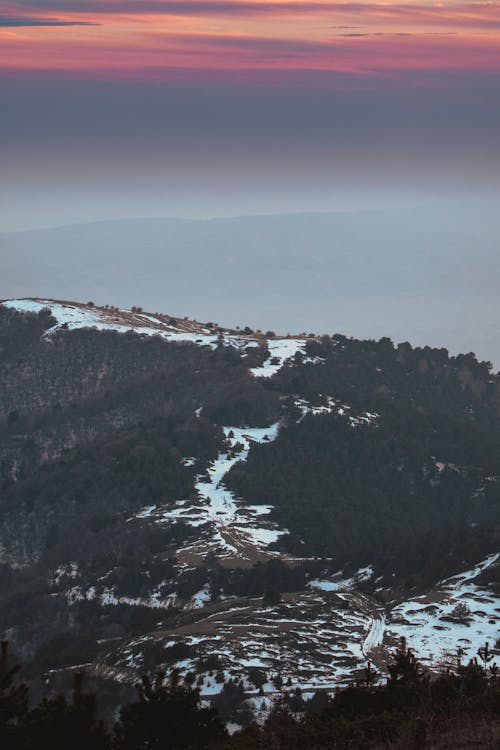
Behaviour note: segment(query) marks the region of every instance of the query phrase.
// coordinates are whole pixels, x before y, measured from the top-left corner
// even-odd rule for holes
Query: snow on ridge
[[[87,304],[40,299],[28,298],[22,299],[7,300],[0,302],[4,306],[22,313],[38,313],[47,307],[58,323],[45,333],[47,337],[64,327],[69,330],[86,328],[123,333],[133,331],[140,335],[157,336],[171,342],[188,342],[215,349],[219,343],[242,351],[249,347],[257,347],[266,344],[270,354],[263,364],[250,370],[255,377],[270,377],[277,373],[285,364],[293,360],[297,352],[305,353],[306,339],[288,337],[268,339],[262,336],[254,336],[226,331],[214,332],[209,328],[193,321],[186,321],[164,315],[155,315],[138,311],[99,307]]]
[[[47,337],[64,327],[70,330],[85,328],[93,328],[103,331],[114,331],[120,333],[125,333],[131,331],[149,336],[160,336],[168,341],[177,342],[186,341],[210,346],[214,349],[217,344],[217,334],[206,334],[206,329],[189,331],[168,323],[163,317],[144,314],[126,310],[117,310],[110,308],[102,308],[74,303],[65,303],[48,300],[21,299],[1,302],[4,306],[22,312],[38,313],[45,308],[50,309],[52,315],[58,323],[46,332]]]

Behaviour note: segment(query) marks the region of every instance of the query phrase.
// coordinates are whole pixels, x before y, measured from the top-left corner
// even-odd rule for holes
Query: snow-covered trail
[[[220,454],[208,470],[209,483],[198,479],[196,487],[199,497],[206,503],[203,507],[207,520],[211,521],[217,532],[220,543],[232,552],[241,551],[241,547],[247,544],[257,547],[266,547],[277,540],[279,536],[286,532],[263,526],[257,517],[271,513],[271,505],[246,506],[236,500],[231,491],[226,488],[223,483],[224,478],[235,464],[240,461],[246,461],[252,443],[270,442],[278,436],[279,422],[266,428],[241,428],[227,427],[223,428],[226,439],[230,446],[229,451]]]
[[[263,521],[260,517],[271,513],[273,505],[245,505],[234,497],[231,491],[224,486],[224,479],[233,466],[240,461],[246,461],[252,444],[260,444],[273,441],[277,438],[280,423],[278,422],[268,427],[256,428],[222,427],[229,448],[219,454],[209,467],[206,476],[198,477],[195,486],[202,505],[196,508],[193,517],[193,506],[181,501],[175,511],[171,511],[163,517],[178,518],[197,526],[207,523],[211,525],[213,539],[228,552],[252,557],[252,552],[263,550],[288,531],[276,529],[271,523]],[[314,407],[301,398],[297,401],[303,417],[308,414],[318,415],[331,412],[337,404],[333,399],[329,397],[327,406]],[[355,417],[348,415],[349,407],[344,406],[337,411],[348,419],[351,426],[371,424],[379,418],[377,414],[365,414]]]
[[[384,638],[386,618],[384,613],[380,612],[373,616],[369,630],[363,644],[362,649],[365,656],[368,657],[370,652],[382,645]]]
[[[245,428],[227,427],[223,428],[227,446],[208,467],[206,474],[196,477],[195,488],[200,502],[181,500],[176,503],[176,507],[167,509],[154,506],[144,509],[135,517],[140,518],[152,517],[158,524],[179,521],[193,527],[203,527],[200,541],[189,547],[185,547],[184,551],[196,555],[215,549],[224,556],[234,556],[251,559],[264,553],[268,557],[267,547],[287,531],[276,529],[272,523],[261,518],[272,511],[272,505],[246,505],[236,499],[233,494],[224,484],[224,478],[236,463],[247,459],[252,443],[264,443],[274,441],[278,434],[279,422],[264,428]]]
[[[358,590],[359,584],[370,579],[374,573],[372,565],[358,570],[351,578],[339,578],[335,580],[314,580],[309,583],[310,588],[335,593],[350,602],[353,609],[363,615],[367,628],[359,642],[360,652],[367,660],[370,652],[378,648],[383,644],[386,622],[386,613],[374,599]]]
[[[270,514],[273,509],[273,505],[247,505],[237,499],[224,483],[225,477],[236,463],[247,460],[252,444],[265,444],[275,440],[279,434],[280,421],[266,427],[223,427],[225,445],[214,461],[208,467],[205,473],[196,477],[195,485],[198,501],[190,499],[177,501],[174,508],[151,506],[142,510],[136,517],[141,518],[150,517],[158,523],[180,522],[195,528],[200,526],[200,539],[182,548],[179,553],[196,565],[196,560],[212,551],[234,560],[255,562],[279,554],[268,549],[281,536],[289,532],[277,528],[272,522],[262,517]],[[314,406],[300,398],[297,402],[303,417],[307,414],[318,415],[331,412],[337,404],[331,397],[325,406]],[[349,407],[343,405],[337,412],[346,416],[352,426],[370,424],[379,417],[375,414],[366,414],[356,417],[348,416]],[[185,466],[194,466],[197,458],[189,457],[182,460]]]

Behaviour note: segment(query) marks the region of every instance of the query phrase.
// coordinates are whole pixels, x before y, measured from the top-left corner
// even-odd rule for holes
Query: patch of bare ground
[[[372,750],[476,750],[480,748],[484,750],[500,750],[500,722],[497,718],[489,720],[464,717],[455,717],[445,725],[441,723],[417,718],[413,726],[397,739],[376,746]]]
[[[281,562],[291,566],[303,564],[304,559],[289,557],[276,551],[259,548],[244,532],[228,527],[219,526],[218,530],[226,543],[231,547],[236,548],[234,552],[227,550],[217,553],[217,560],[221,567],[228,569],[251,569],[255,564],[268,562],[273,559],[279,558]],[[208,549],[206,544],[200,543],[178,551],[176,556],[180,564],[190,567],[199,567],[205,564]]]
[[[316,593],[295,592],[282,595],[281,602],[274,606],[265,606],[261,597],[243,598],[235,598],[225,601],[206,605],[202,611],[182,613],[168,626],[148,634],[150,640],[181,639],[186,636],[222,636],[224,641],[238,641],[252,633],[254,638],[258,638],[259,634],[298,632],[314,621],[317,615],[321,613],[325,625],[336,622],[343,612],[368,612],[370,605],[368,598],[358,596],[337,598],[336,595],[326,595],[321,600]],[[345,632],[351,630],[355,640],[364,638],[364,631],[359,622],[350,626],[345,623]]]

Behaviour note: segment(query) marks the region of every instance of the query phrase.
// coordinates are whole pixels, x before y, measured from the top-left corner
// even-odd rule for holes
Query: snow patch
[[[267,341],[269,356],[262,365],[251,369],[251,372],[257,377],[271,377],[279,371],[283,365],[293,359],[296,353],[305,351],[306,341],[302,339],[286,339],[273,339]]]
[[[432,665],[452,662],[456,662],[458,648],[462,659],[467,660],[475,657],[479,648],[487,642],[492,646],[498,638],[500,619],[500,600],[488,590],[480,588],[473,582],[484,570],[498,562],[500,554],[493,554],[472,569],[443,581],[432,591],[425,595],[412,598],[398,605],[391,611],[386,628],[387,634],[396,638],[404,637],[422,661]]]
[[[185,609],[199,609],[205,606],[210,600],[210,595],[209,586],[205,585],[200,591],[193,595],[191,600]]]
[[[245,549],[264,550],[288,531],[278,529],[269,521],[260,520],[272,511],[272,505],[245,505],[234,497],[224,484],[224,478],[233,466],[240,461],[246,461],[252,444],[271,442],[278,436],[279,422],[268,427],[255,428],[223,427],[227,448],[210,464],[205,474],[197,477],[195,487],[199,501],[178,500],[174,508],[159,508],[150,505],[135,516],[140,519],[152,518],[158,523],[182,522],[192,527],[206,527],[203,539],[204,553],[212,549],[231,555],[244,553]]]
[[[271,377],[287,362],[293,359],[297,352],[304,352],[306,343],[305,339],[270,339],[250,337],[221,330],[216,332],[195,322],[169,318],[169,316],[147,314],[139,311],[121,310],[68,302],[61,302],[45,299],[18,299],[2,301],[4,306],[22,313],[37,313],[48,308],[58,323],[44,334],[48,337],[63,328],[70,330],[86,328],[123,333],[132,331],[140,335],[151,336],[159,336],[167,341],[180,343],[186,342],[215,349],[219,344],[232,347],[242,352],[249,347],[255,348],[267,343],[269,355],[261,367],[252,368],[251,372],[257,377]]]
[[[325,403],[318,405],[313,405],[305,399],[301,398],[296,398],[294,402],[296,407],[302,412],[301,417],[298,419],[298,423],[302,421],[306,415],[335,414],[347,418],[351,427],[366,426],[376,424],[379,418],[377,413],[364,412],[358,415],[354,416],[350,414],[351,407],[342,403],[331,396],[325,396],[321,395],[320,397]]]

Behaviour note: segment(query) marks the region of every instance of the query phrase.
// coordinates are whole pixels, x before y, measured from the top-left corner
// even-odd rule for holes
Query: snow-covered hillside
[[[306,338],[277,338],[267,339],[263,335],[245,334],[238,331],[231,331],[210,325],[204,325],[196,321],[157,313],[153,314],[140,311],[95,306],[93,303],[87,304],[32,298],[24,299],[6,300],[0,303],[9,308],[25,313],[38,313],[42,310],[49,309],[57,324],[47,331],[48,336],[62,329],[72,330],[86,328],[123,333],[130,331],[146,336],[159,336],[167,341],[175,343],[186,342],[213,348],[221,344],[243,351],[248,347],[267,346],[269,353],[262,365],[250,370],[257,377],[269,377],[276,373],[286,362],[292,361],[298,351],[304,353]]]
[[[358,676],[370,660],[383,680],[391,653],[403,637],[428,666],[472,659],[486,642],[500,656],[500,557],[495,552],[500,467],[497,463],[499,380],[471,355],[450,358],[445,350],[413,349],[408,343],[396,347],[388,340],[360,342],[342,335],[280,337],[160,314],[44,299],[21,299],[0,304],[3,392],[9,396],[0,409],[2,504],[0,563],[46,584],[32,627],[19,598],[2,597],[5,627],[21,647],[30,642],[30,659],[57,634],[96,629],[89,672],[134,683],[146,670],[178,668],[183,675],[193,672],[205,698],[215,694],[232,678],[243,683],[248,700],[262,713],[283,690],[332,690]],[[427,545],[436,528],[441,534]]]
[[[491,591],[473,582],[488,568],[498,564],[500,554],[493,554],[474,568],[443,581],[426,594],[403,601],[390,609],[385,634],[387,645],[403,636],[423,661],[430,665],[435,665],[443,662],[456,664],[457,658],[466,661],[477,656],[478,651],[487,641],[492,648],[500,637],[500,598]]]
[[[224,485],[224,478],[236,462],[246,460],[251,445],[273,441],[278,433],[279,423],[266,428],[247,428],[223,427],[227,444],[226,448],[209,467],[205,475],[198,477],[195,486],[198,497],[198,503],[180,499],[174,509],[151,506],[136,514],[138,519],[149,518],[160,524],[180,522],[200,529],[200,539],[195,543],[179,549],[177,556],[179,560],[200,561],[210,550],[224,559],[231,558],[236,565],[248,560],[255,561],[279,554],[266,548],[286,532],[278,529],[271,523],[261,518],[271,513],[272,507],[268,505],[249,506],[237,501],[232,494]]]

